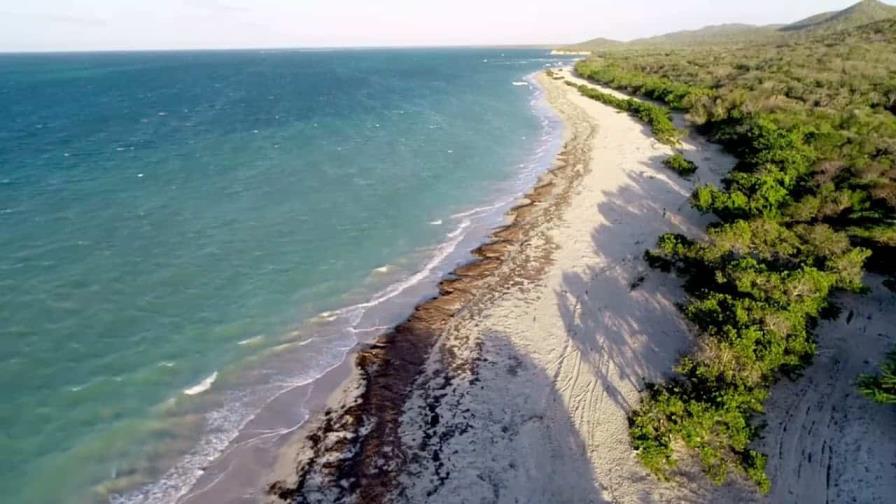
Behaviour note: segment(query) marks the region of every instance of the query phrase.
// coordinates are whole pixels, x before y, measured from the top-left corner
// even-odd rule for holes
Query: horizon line
[[[85,54],[108,53],[148,53],[171,52],[223,52],[246,51],[291,51],[314,52],[361,50],[380,50],[385,49],[394,50],[435,49],[474,49],[479,48],[488,49],[492,48],[521,49],[526,48],[551,50],[570,44],[535,44],[455,44],[433,45],[372,45],[350,46],[279,46],[219,47],[171,48],[121,48],[99,49],[74,49],[70,50],[62,49],[6,50],[0,49],[0,55],[57,54]]]

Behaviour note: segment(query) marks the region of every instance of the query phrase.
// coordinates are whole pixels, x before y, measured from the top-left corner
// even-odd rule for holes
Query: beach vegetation
[[[635,98],[624,98],[602,91],[590,86],[577,84],[567,80],[567,84],[577,88],[582,95],[617,109],[628,112],[648,125],[657,140],[671,146],[679,146],[682,133],[673,123],[670,112],[666,107],[654,104]]]
[[[554,80],[564,80],[564,76],[557,74],[554,70],[549,68],[545,72],[546,76]]]
[[[644,255],[650,266],[678,272],[684,279],[688,298],[680,307],[699,337],[696,348],[678,362],[674,379],[649,386],[641,405],[630,415],[631,441],[639,459],[660,478],[668,478],[685,451],[696,457],[712,480],[722,482],[733,472],[753,480],[763,493],[772,485],[764,471],[766,457],[752,448],[761,433],[761,415],[773,384],[783,377],[795,377],[815,356],[815,328],[820,318],[834,314],[832,296],[836,292],[864,292],[863,277],[866,268],[889,276],[888,285],[896,285],[896,104],[896,21],[892,19],[839,31],[719,48],[709,46],[605,51],[576,65],[576,73],[593,82],[663,103],[686,114],[697,129],[738,157],[739,162],[719,185],[701,185],[690,196],[693,207],[718,219],[701,239],[674,234],[665,235]],[[857,377],[858,387],[868,397],[883,404],[896,401],[896,354],[889,354],[878,373]],[[623,109],[622,99],[581,86],[580,92]]]
[[[680,153],[676,153],[663,161],[664,166],[674,171],[680,175],[686,177],[694,174],[697,170],[697,165],[693,162],[687,159]]]
[[[876,374],[867,374],[860,377],[858,381],[859,388],[865,396],[874,401],[883,404],[896,404],[896,349],[888,354],[884,362],[881,366],[880,372]]]

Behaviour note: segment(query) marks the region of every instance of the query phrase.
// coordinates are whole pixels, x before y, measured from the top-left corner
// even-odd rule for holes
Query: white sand
[[[774,485],[769,502],[829,502],[896,503],[896,407],[871,404],[857,392],[854,382],[859,374],[873,371],[887,352],[896,345],[896,305],[893,293],[882,286],[883,278],[868,274],[865,283],[872,288],[868,295],[842,295],[837,298],[844,311],[837,321],[822,323],[819,329],[818,356],[802,377],[794,382],[786,380],[775,386],[767,406],[765,439],[757,447],[770,457],[768,471]]]

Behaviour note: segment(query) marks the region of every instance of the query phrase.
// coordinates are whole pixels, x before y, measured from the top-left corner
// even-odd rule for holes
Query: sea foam
[[[210,389],[212,385],[216,380],[218,376],[218,372],[216,371],[210,375],[197,384],[193,386],[183,390],[183,393],[187,395],[197,395],[202,393]]]

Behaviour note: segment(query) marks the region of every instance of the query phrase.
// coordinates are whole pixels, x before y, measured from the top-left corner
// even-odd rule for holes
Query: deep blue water
[[[334,51],[270,51],[39,55],[0,55],[0,474],[0,493],[8,503],[102,502],[117,494],[144,501],[146,488],[163,501],[194,479],[196,467],[214,457],[269,396],[287,387],[309,381],[340,361],[366,327],[393,324],[422,294],[421,285],[450,269],[486,210],[469,213],[521,191],[544,164],[557,140],[556,124],[537,106],[537,89],[519,82],[552,61],[539,50],[462,49],[458,50]],[[368,309],[395,304],[374,317]],[[167,494],[152,486],[162,478]]]

